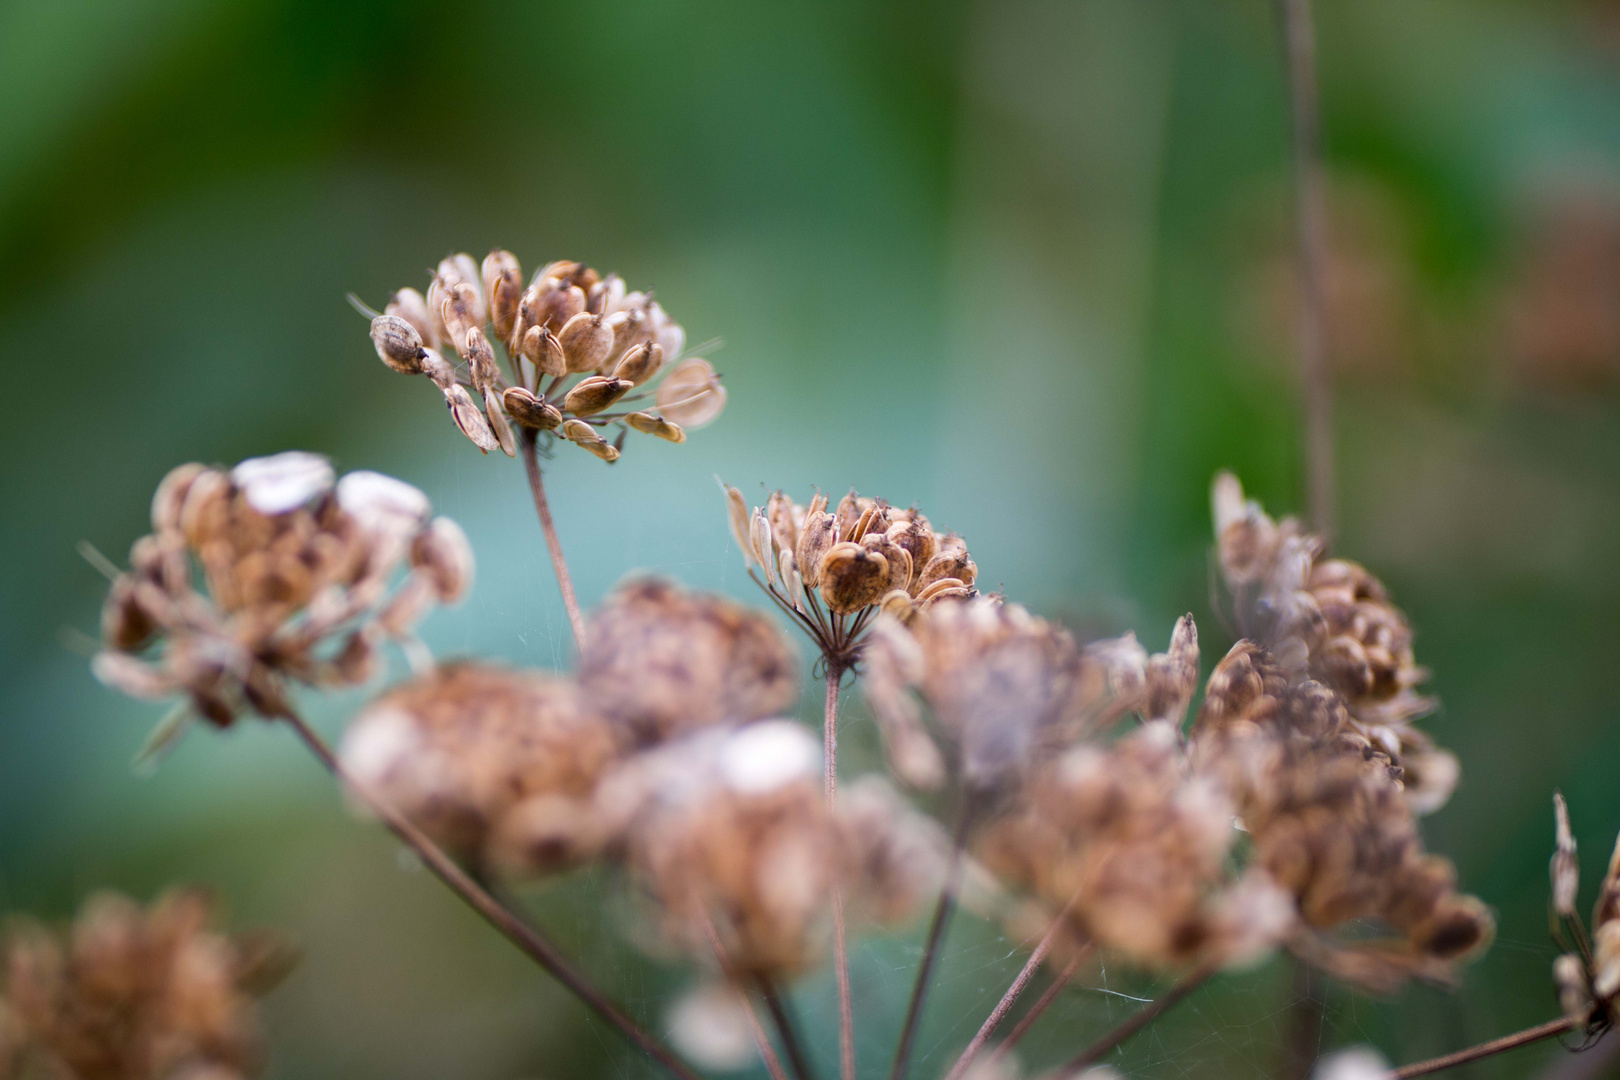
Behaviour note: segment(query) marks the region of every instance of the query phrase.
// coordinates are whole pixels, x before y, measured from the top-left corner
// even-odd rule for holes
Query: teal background
[[[215,885],[237,923],[283,926],[302,943],[304,962],[265,1007],[276,1077],[644,1077],[649,1068],[361,822],[286,734],[254,724],[192,736],[150,777],[128,764],[159,709],[118,698],[89,679],[83,654],[105,584],[74,552],[83,539],[119,560],[143,529],[150,490],[171,465],[306,448],[415,482],[469,531],[481,565],[472,599],[426,624],[435,651],[565,667],[568,632],[516,462],[481,458],[447,423],[436,393],[379,365],[345,292],[379,303],[450,251],[511,247],[528,267],[570,256],[652,286],[695,343],[719,336],[729,411],[681,448],[639,439],[612,469],[564,446],[549,475],[562,536],[587,603],[635,567],[751,598],[714,483],[881,494],[967,536],[986,583],[1091,635],[1132,627],[1157,648],[1182,610],[1199,615],[1207,667],[1229,642],[1208,603],[1207,481],[1229,465],[1276,511],[1303,504],[1286,286],[1290,211],[1286,116],[1273,11],[1258,0],[977,0],[802,4],[176,0],[0,0],[0,349],[8,374],[0,488],[0,908],[63,916],[95,886],[148,895],[175,880]],[[1330,989],[1325,1048],[1369,1040],[1400,1061],[1428,1055],[1552,1016],[1545,906],[1552,788],[1569,796],[1591,892],[1620,822],[1614,645],[1620,628],[1620,330],[1620,175],[1620,5],[1592,1],[1330,0],[1317,5],[1337,271],[1339,550],[1373,566],[1411,614],[1444,711],[1427,725],[1463,759],[1463,786],[1425,832],[1500,915],[1499,941],[1453,993],[1415,987],[1386,1002]],[[1293,993],[1285,964],[1222,979],[1129,1047],[1116,1063],[1131,1077],[1272,1076]],[[627,913],[585,878],[535,896],[536,916],[650,1024],[689,977],[622,944]],[[942,1073],[1023,959],[992,926],[959,920],[919,1041],[916,1077]],[[919,927],[857,949],[863,1076],[884,1068],[921,936]],[[1106,989],[1072,989],[1023,1047],[1031,1071],[1055,1064],[1158,985],[1138,973],[1108,971]],[[823,973],[796,989],[826,1077],[834,1065],[831,982]],[[1560,1053],[1545,1046],[1475,1068],[1475,1077],[1529,1076]],[[361,695],[304,701],[334,735]],[[873,763],[871,721],[854,704],[851,761]],[[1538,251],[1574,247],[1567,277],[1538,278]]]

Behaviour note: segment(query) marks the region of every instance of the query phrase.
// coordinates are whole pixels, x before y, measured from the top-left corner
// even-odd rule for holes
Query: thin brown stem
[[[786,1004],[781,997],[773,981],[763,975],[756,979],[761,998],[765,1003],[791,1067],[797,1080],[813,1080],[813,1075]]]
[[[781,1062],[760,1021],[756,1010],[729,960],[712,919],[705,912],[703,919],[705,933],[718,962],[736,996],[757,1049],[773,1080],[789,1080]]]
[[[890,1080],[905,1080],[919,1021],[941,942],[954,910],[963,853],[972,816],[970,807],[964,804],[953,843],[942,889],[929,930],[891,1068]]]
[[[1327,228],[1315,46],[1309,0],[1280,0],[1290,89],[1297,220],[1297,253],[1300,294],[1298,336],[1307,482],[1307,500],[1314,529],[1330,536],[1333,526],[1334,471],[1331,391],[1326,316]]]
[[[531,429],[524,429],[521,435],[524,463],[533,500],[577,646],[584,648],[585,627],[568,569],[545,494],[537,447],[537,433]]]
[[[1389,1075],[1397,1080],[1428,1075],[1562,1034],[1579,1029],[1584,1021],[1565,1017],[1442,1056],[1398,1068]]]
[[[848,963],[847,932],[842,892],[835,888],[832,897],[834,964],[839,1006],[839,1047],[841,1080],[856,1080],[856,1060],[853,1030],[853,1006]],[[829,810],[833,807],[836,797],[837,775],[836,759],[837,747],[837,717],[842,667],[828,659],[825,674],[824,747],[824,791]]]
[[[1159,998],[1140,1009],[1073,1058],[1063,1067],[1064,1074],[1075,1073],[1093,1064],[1106,1054],[1142,1030],[1201,986],[1216,970],[1212,967],[1205,967],[1196,970],[1183,978]]]
[[[992,1052],[990,1060],[994,1062],[1007,1053],[1011,1051],[1071,981],[1090,952],[1089,945],[1074,956],[1007,1036]]]
[[[601,1017],[610,1023],[646,1054],[679,1080],[699,1080],[694,1072],[583,977],[547,938],[508,910],[412,822],[346,772],[329,745],[289,707],[280,715],[343,787],[362,801],[437,877],[476,912]]]

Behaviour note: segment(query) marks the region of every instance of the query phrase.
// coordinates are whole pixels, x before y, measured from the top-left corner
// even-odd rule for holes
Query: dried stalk
[[[1302,408],[1304,413],[1307,497],[1313,529],[1326,536],[1332,536],[1334,477],[1332,411],[1325,301],[1327,249],[1327,229],[1314,37],[1309,0],[1280,0],[1284,31],[1292,113],[1293,158],[1296,186],[1297,254],[1300,295],[1298,334]]]
[[[543,487],[542,474],[537,452],[537,432],[526,428],[521,433],[522,453],[530,490],[577,646],[584,649],[585,626]]]
[[[776,1028],[784,1050],[797,1080],[813,1080],[813,1076],[790,1014],[773,981],[765,976],[759,976],[757,982],[759,991]]]
[[[758,1051],[767,1068],[772,1080],[789,1080],[781,1062],[765,1031],[752,1002],[738,979],[726,954],[712,919],[705,913],[703,917],[704,930],[719,965],[726,975],[741,1008]]]
[[[642,1028],[582,976],[549,940],[502,905],[412,822],[348,775],[327,742],[289,707],[280,715],[344,788],[355,795],[463,901],[601,1017],[620,1030],[634,1044],[678,1080],[700,1080],[674,1053]]]
[[[1021,1039],[1071,981],[1091,950],[1087,947],[1076,954],[1020,1020],[1006,1038],[993,1051],[989,1060],[993,1063],[1012,1050]]]
[[[1583,1026],[1581,1020],[1564,1017],[1442,1056],[1398,1068],[1389,1075],[1397,1080],[1428,1075],[1575,1030]]]
[[[905,1080],[918,1024],[934,967],[945,930],[954,911],[964,847],[972,816],[970,806],[964,805],[952,847],[951,854],[940,896],[929,930],[897,1046],[889,1080]]]
[[[1133,1014],[1069,1061],[1062,1069],[1063,1074],[1076,1073],[1093,1064],[1103,1056],[1139,1032],[1197,989],[1214,974],[1215,968],[1211,966],[1198,969],[1183,978],[1162,996]]]
[[[832,898],[834,963],[839,1005],[839,1043],[841,1080],[856,1080],[856,1061],[853,1031],[853,1007],[848,964],[847,935],[842,894],[835,887]],[[828,660],[825,675],[826,689],[824,727],[824,789],[829,809],[833,808],[836,797],[837,771],[836,767],[838,702],[843,668]]]

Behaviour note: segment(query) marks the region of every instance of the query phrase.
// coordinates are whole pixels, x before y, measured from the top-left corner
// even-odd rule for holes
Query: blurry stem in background
[[[537,449],[537,432],[524,427],[521,434],[522,452],[530,489],[577,646],[583,651],[585,634],[585,627],[566,562],[544,492],[541,469]]]
[[[1299,305],[1298,338],[1308,503],[1312,528],[1331,540],[1333,529],[1334,478],[1332,405],[1325,306],[1327,231],[1315,49],[1309,0],[1279,0],[1284,31],[1292,117],[1292,139],[1296,192]]]
[[[706,912],[702,915],[704,930],[718,963],[736,997],[757,1049],[767,1068],[772,1080],[789,1080],[779,1059],[760,1021],[756,1010],[727,956],[711,917]]]
[[[1319,1052],[1325,1012],[1325,1003],[1321,996],[1322,989],[1312,977],[1311,967],[1299,958],[1291,955],[1287,958],[1293,968],[1292,977],[1293,1003],[1290,1007],[1286,1034],[1282,1044],[1279,1074],[1284,1080],[1306,1080],[1311,1075]]]
[[[776,1028],[783,1047],[797,1080],[813,1080],[813,1076],[786,1005],[772,980],[762,974],[757,980],[759,991]]]
[[[842,892],[835,887],[832,897],[832,908],[834,939],[834,961],[839,1007],[839,1047],[841,1080],[856,1080],[856,1063],[853,1032],[853,1012],[848,963],[847,937]],[[824,791],[829,810],[833,809],[836,798],[837,771],[836,764],[838,703],[843,667],[828,659],[825,663],[824,768]]]
[[[1060,1072],[1065,1075],[1078,1073],[1139,1032],[1206,982],[1216,970],[1212,965],[1193,970],[1157,999],[1140,1009],[1069,1061]]]
[[[590,1008],[622,1032],[633,1043],[678,1080],[700,1080],[674,1053],[645,1031],[578,973],[549,940],[516,916],[492,896],[411,821],[347,774],[329,745],[288,706],[280,715],[346,790],[358,798],[460,898]]]
[[[1013,1049],[1073,978],[1089,953],[1089,948],[1078,952],[1069,962],[1042,994],[1028,1012],[991,1054],[989,1061],[993,1064]]]
[[[1389,1075],[1397,1080],[1428,1075],[1578,1029],[1585,1023],[1581,1020],[1565,1017],[1436,1058],[1400,1067]]]
[[[933,969],[945,931],[954,910],[965,846],[975,807],[971,796],[963,802],[938,903],[930,926],[896,1049],[889,1080],[905,1080],[913,1044]]]

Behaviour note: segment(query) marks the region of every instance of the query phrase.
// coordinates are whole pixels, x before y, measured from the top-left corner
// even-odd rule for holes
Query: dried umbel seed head
[[[1302,924],[1309,928],[1288,942],[1298,955],[1342,978],[1384,992],[1412,977],[1444,980],[1458,961],[1483,950],[1495,930],[1489,912],[1475,899],[1458,893],[1450,863],[1425,853],[1400,777],[1387,752],[1362,736],[1340,696],[1330,689],[1290,671],[1253,643],[1241,641],[1212,672],[1194,731],[1194,758],[1201,773],[1218,779],[1232,796],[1251,841],[1253,862],[1294,897]],[[1320,936],[1346,922],[1376,918],[1400,935],[1392,941],[1341,941]]]
[[[547,263],[524,288],[521,267],[513,253],[496,248],[479,264],[462,253],[440,261],[425,295],[403,288],[392,296],[385,313],[373,318],[373,335],[379,355],[394,371],[426,375],[443,395],[455,426],[485,454],[498,450],[515,457],[518,445],[509,420],[530,432],[552,433],[607,462],[617,460],[630,430],[680,444],[688,431],[712,422],[724,408],[726,391],[708,360],[680,357],[686,333],[648,293],[628,290],[623,280],[571,261]],[[620,412],[613,407],[636,388],[644,388],[630,400],[652,397],[654,406]],[[460,370],[445,358],[459,356],[466,366]]]
[[[1307,533],[1295,518],[1274,522],[1257,502],[1246,500],[1236,476],[1223,472],[1215,478],[1212,495],[1217,543],[1223,573],[1240,609],[1240,622],[1260,630],[1260,642],[1287,667],[1300,668],[1342,697],[1360,734],[1389,754],[1407,773],[1406,796],[1416,811],[1426,813],[1445,805],[1459,773],[1455,757],[1437,747],[1413,722],[1434,709],[1434,701],[1417,690],[1428,675],[1414,660],[1411,629],[1404,613],[1391,602],[1382,583],[1358,563],[1323,556],[1324,541]]]
[[[89,897],[66,935],[26,921],[14,925],[4,945],[4,991],[0,1003],[9,1076],[83,1078],[250,1077],[262,1071],[263,1054],[254,998],[266,992],[287,968],[289,950],[271,939],[233,938],[211,929],[211,903],[201,891],[182,891],[163,896],[145,910],[123,896],[104,892]]]
[[[1088,644],[1082,652],[1082,668],[1078,696],[1089,719],[1087,726],[1105,730],[1127,715],[1135,714],[1145,721],[1164,720],[1179,728],[1197,686],[1199,655],[1197,631],[1190,613],[1175,623],[1167,650],[1150,656],[1133,633]]]
[[[796,700],[798,660],[769,617],[717,596],[689,592],[666,580],[642,579],[620,587],[591,618],[580,657],[579,679],[590,700],[640,742],[650,742],[707,726],[738,724],[780,712]]]
[[[976,794],[1000,794],[1017,783],[1042,752],[1073,740],[1084,720],[1080,653],[1067,632],[1017,606],[981,597],[935,604],[917,613],[906,624],[886,614],[878,618],[866,650],[866,692],[879,722],[892,770],[906,782],[922,787],[937,786],[944,776],[943,760],[924,729],[919,696],[949,744],[963,783]]]
[[[335,483],[330,465],[318,455],[291,452],[243,462],[229,471],[188,464],[170,472],[153,499],[154,532],[132,546],[130,571],[115,580],[103,611],[104,650],[93,663],[98,677],[121,691],[146,699],[186,695],[197,714],[223,727],[245,709],[276,716],[285,709],[287,680],[321,686],[351,684],[369,678],[376,648],[389,638],[410,640],[414,626],[434,604],[454,601],[466,592],[473,574],[473,557],[462,531],[447,519],[431,519],[428,499],[412,486],[373,472],[352,472]]]
[[[881,609],[904,621],[941,600],[971,598],[977,570],[959,536],[935,533],[925,517],[914,510],[898,510],[881,501],[848,494],[830,514],[826,496],[817,494],[807,506],[800,506],[779,491],[750,512],[738,489],[724,485],[731,527],[752,577],[810,635],[825,658],[844,669],[856,660],[865,631]]]
[[[457,663],[411,681],[377,698],[357,716],[345,735],[339,755],[347,771],[364,788],[397,808],[442,845],[479,860],[495,855],[505,867],[537,872],[569,865],[597,848],[585,810],[600,774],[621,750],[613,725],[588,709],[576,685],[564,679],[477,663]],[[555,829],[542,838],[526,835],[519,821],[532,801],[575,806],[573,835],[559,835]]]

